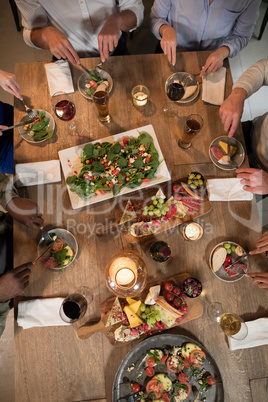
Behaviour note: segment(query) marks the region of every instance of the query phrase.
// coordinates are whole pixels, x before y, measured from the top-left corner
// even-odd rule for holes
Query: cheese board
[[[199,190],[194,192],[186,186],[187,178],[163,184],[159,186],[144,190],[142,194],[142,199],[140,194],[128,197],[128,201],[119,203],[116,207],[115,213],[116,221],[111,225],[103,227],[96,235],[108,234],[110,231],[115,230],[122,233],[127,241],[133,244],[145,239],[155,234],[165,232],[186,222],[191,221],[210,212],[211,210],[211,204],[205,187]],[[153,219],[148,219],[144,221],[144,212],[148,207],[148,214],[150,214],[151,205],[156,204],[158,199],[162,202],[162,206],[166,206],[175,205],[177,211],[174,216],[167,218],[170,211],[166,212],[164,217],[160,215],[160,220],[154,214]],[[142,232],[144,226],[146,229]],[[159,220],[159,225],[156,221]]]
[[[86,339],[95,333],[100,332],[105,334],[111,344],[117,347],[136,340],[148,337],[148,333],[142,334],[137,337],[126,342],[118,342],[115,337],[115,332],[122,324],[123,320],[114,324],[106,326],[116,299],[116,297],[111,297],[103,302],[100,307],[101,317],[99,321],[93,324],[89,322],[78,329],[77,334],[80,339]],[[159,298],[163,299],[166,293],[164,289],[164,284],[171,282],[177,286],[181,286],[184,280],[190,276],[192,276],[188,273],[183,273],[163,280],[159,280],[149,284],[147,286],[138,298],[144,302],[149,291],[149,289],[156,285],[160,285],[161,289]],[[195,299],[187,298],[188,312],[180,323],[175,323],[169,326],[165,324],[163,328],[165,330],[175,327],[181,323],[185,323],[199,317],[203,314],[203,309],[202,300],[198,297]],[[155,334],[162,331],[156,327],[152,327],[149,334]],[[120,299],[119,300],[123,309],[127,304],[126,299]],[[115,312],[114,317],[118,314]]]

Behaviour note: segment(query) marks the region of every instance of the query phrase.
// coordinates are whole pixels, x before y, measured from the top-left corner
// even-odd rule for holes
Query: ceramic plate
[[[214,272],[212,268],[212,260],[213,254],[216,249],[221,246],[224,246],[225,243],[231,243],[229,244],[236,246],[234,247],[240,246],[240,245],[234,242],[229,241],[225,241],[218,244],[214,247],[210,255],[209,259],[209,263],[211,270],[216,277],[223,281],[228,282],[234,282],[239,280],[243,278],[245,274],[242,269],[240,269],[241,273],[240,272],[237,276],[231,277],[229,277],[228,273],[225,271],[223,265],[221,267],[218,271]],[[249,268],[249,263],[247,255],[240,260],[239,259],[239,263],[243,263],[245,265]],[[231,256],[233,261],[240,257],[234,252],[233,252],[229,255]]]
[[[216,147],[222,150],[220,146],[219,147],[219,142],[222,141],[227,143],[229,137],[225,136],[221,136],[213,140],[209,147],[209,155],[212,162],[219,168],[223,170],[227,170],[228,171],[237,169],[235,167],[231,165],[227,165],[219,163],[217,159],[215,158],[211,152],[211,147]],[[245,153],[244,149],[242,145],[236,138],[232,137],[230,139],[230,145],[234,146],[238,149],[237,150],[234,156],[232,156],[232,160],[234,160],[237,164],[239,168],[243,162],[245,157]]]
[[[73,251],[73,257],[70,263],[69,264],[64,266],[64,270],[68,265],[69,267],[76,258],[78,250],[78,245],[76,240],[72,233],[64,229],[60,228],[56,228],[48,231],[49,234],[55,234],[58,238],[62,240],[65,246],[69,246]],[[38,245],[38,256],[40,256],[44,251],[46,247],[45,243],[43,238],[41,238]],[[44,257],[48,257],[52,254],[49,251],[42,256]],[[62,269],[60,265],[58,266],[50,269],[60,270]]]
[[[204,393],[207,402],[224,402],[224,391],[220,372],[214,360],[207,350],[201,344],[186,336],[166,333],[159,335],[153,336],[145,340],[132,349],[124,359],[121,364],[117,372],[113,385],[113,402],[134,402],[133,392],[130,386],[126,386],[128,380],[131,382],[137,382],[137,378],[140,376],[138,383],[141,385],[145,385],[150,378],[146,376],[145,369],[145,356],[150,349],[157,348],[163,349],[181,345],[188,342],[197,344],[206,353],[206,361],[204,365],[204,370],[210,372],[215,378],[215,383],[208,391]],[[171,380],[174,381],[177,379],[177,375],[169,372],[165,365],[161,365],[161,371],[159,368],[159,373],[167,373]],[[196,400],[192,392],[191,395],[184,401]],[[133,366],[134,363],[134,367],[130,372],[129,368]],[[193,385],[193,380],[191,380],[191,385]],[[156,372],[157,375],[157,368],[155,368]]]
[[[112,142],[121,141],[125,136],[130,138],[139,136],[139,132],[145,131],[150,134],[153,139],[155,148],[157,149],[159,156],[159,160],[162,161],[157,170],[156,177],[148,182],[143,182],[139,187],[131,189],[131,188],[124,187],[117,196],[125,195],[131,192],[136,191],[165,182],[171,179],[167,166],[162,153],[154,130],[152,125],[148,125],[112,136],[94,141],[91,143],[100,142]],[[61,163],[64,176],[66,181],[68,176],[71,176],[80,172],[81,168],[81,159],[80,159],[82,151],[86,144],[87,143],[60,151],[59,152],[59,156]],[[79,208],[106,200],[114,198],[112,191],[85,199],[81,199],[76,193],[70,191],[69,185],[67,187],[73,209]]]
[[[81,94],[87,99],[92,100],[92,96],[89,96],[86,92],[86,87],[85,85],[90,82],[89,74],[86,72],[85,72],[79,77],[78,82],[78,88]],[[112,90],[113,86],[113,81],[111,77],[106,71],[100,70],[99,74],[100,78],[108,80],[109,84],[109,94]]]
[[[47,139],[43,139],[39,141],[35,141],[29,134],[28,132],[24,130],[23,126],[22,125],[19,129],[20,135],[21,135],[23,139],[30,143],[37,144],[42,142],[47,141]],[[49,120],[48,124],[49,130],[55,130],[55,123],[54,119],[49,112],[45,112],[45,117],[48,118],[49,118]],[[29,120],[29,118],[28,114],[26,114],[22,117],[21,122]],[[42,109],[38,109],[34,110],[35,114],[38,115],[41,110]]]
[[[196,80],[194,76],[188,73],[180,72],[178,72],[173,74],[169,77],[168,78],[165,83],[165,90],[167,94],[167,89],[170,81],[173,80],[178,80],[176,81],[183,83],[181,84],[186,84],[194,80]],[[183,99],[176,101],[176,103],[181,104],[185,104],[191,102],[196,99],[199,93],[200,89],[199,83],[196,81],[197,88],[194,94],[189,97],[188,98],[183,100]]]

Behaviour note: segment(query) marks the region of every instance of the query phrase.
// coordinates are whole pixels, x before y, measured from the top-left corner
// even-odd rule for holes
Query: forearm
[[[120,13],[114,14],[110,17],[109,18],[113,19],[116,24],[121,31],[127,32],[133,29],[137,26],[137,19],[136,15],[133,11],[129,10],[125,10],[121,12]]]
[[[253,64],[249,69],[245,71],[242,75],[236,82],[232,88],[242,88],[246,91],[248,95],[247,97],[251,96],[254,93],[264,85],[268,85],[268,59],[263,59],[258,62]]]
[[[48,34],[53,34],[53,31],[57,31],[54,27],[48,26],[49,27],[38,28],[34,28],[31,32],[30,38],[33,44],[37,47],[43,49],[49,49]]]

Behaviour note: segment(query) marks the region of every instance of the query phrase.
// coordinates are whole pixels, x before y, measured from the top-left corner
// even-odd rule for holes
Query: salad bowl
[[[19,132],[22,138],[26,141],[33,144],[37,144],[41,142],[47,141],[50,137],[49,138],[45,138],[38,140],[34,140],[34,139],[27,130],[24,129],[25,126],[21,126],[20,128],[19,126]],[[55,126],[55,121],[51,114],[46,111],[45,110],[45,114],[44,119],[49,119],[46,127],[48,127],[47,131],[53,131],[53,132],[52,136],[54,134]],[[25,122],[30,119],[29,118],[28,114],[26,114],[21,118],[21,123],[25,121]],[[37,116],[38,117],[40,112],[43,110],[39,109],[35,109],[34,112]],[[38,133],[38,131],[35,132]],[[32,122],[31,125],[33,124]]]
[[[90,83],[91,81],[91,76],[86,72],[85,72],[79,77],[78,82],[78,89],[82,96],[89,100],[92,100],[92,95],[87,94],[87,89],[86,85]],[[112,90],[113,86],[113,81],[111,77],[106,71],[102,70],[98,70],[97,75],[98,75],[100,79],[100,84],[103,80],[107,80],[109,84],[109,94]],[[94,73],[95,70],[89,70],[93,73]],[[97,83],[98,85],[98,81],[94,81]]]

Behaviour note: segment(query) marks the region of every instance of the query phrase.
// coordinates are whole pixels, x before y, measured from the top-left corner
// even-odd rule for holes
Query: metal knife
[[[4,129],[0,129],[1,132],[7,131],[14,128],[26,125],[27,124],[29,124],[33,122],[32,118],[31,120],[28,120],[12,126],[10,126]]]
[[[232,263],[225,268],[226,269],[228,269],[234,265],[238,262],[243,258],[247,256],[247,253],[242,254],[240,257],[239,257]]]

